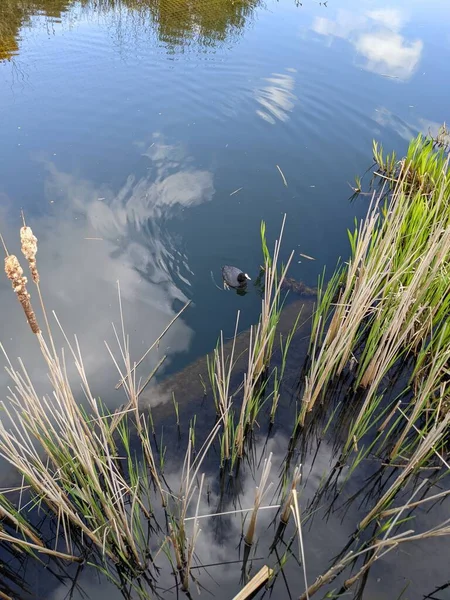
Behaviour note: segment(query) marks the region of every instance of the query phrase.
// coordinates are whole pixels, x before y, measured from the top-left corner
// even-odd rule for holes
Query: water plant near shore
[[[384,188],[373,198],[367,218],[350,235],[351,257],[346,267],[338,270],[325,289],[322,280],[310,347],[310,365],[305,376],[298,426],[303,425],[307,414],[324,394],[333,380],[347,371],[352,374],[352,387],[365,389],[364,400],[352,426],[346,446],[346,451],[368,431],[363,424],[364,418],[378,402],[380,386],[392,367],[413,357],[418,366],[413,371],[411,385],[417,389],[420,378],[428,377],[422,396],[414,395],[414,402],[406,408],[413,411],[414,421],[421,416],[425,405],[428,412],[432,394],[441,388],[442,396],[446,396],[444,378],[449,341],[445,319],[450,307],[450,212],[449,203],[450,175],[441,150],[431,153],[432,143],[419,137],[410,144],[407,157],[399,165],[395,187],[386,199]],[[418,185],[410,186],[412,172]],[[336,302],[330,299],[337,294]],[[442,402],[439,412],[442,417]]]

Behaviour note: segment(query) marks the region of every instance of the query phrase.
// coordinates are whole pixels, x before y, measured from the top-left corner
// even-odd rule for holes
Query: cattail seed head
[[[37,239],[34,235],[31,228],[27,226],[23,226],[20,230],[21,246],[22,252],[29,264],[30,269],[33,281],[37,284],[39,283],[39,274],[37,268],[36,260],[37,246]]]
[[[13,290],[17,295],[18,299],[22,306],[32,331],[36,334],[40,333],[40,329],[33,309],[31,305],[29,294],[26,287],[27,279],[23,274],[23,270],[16,256],[14,255],[8,255],[5,259],[5,271],[12,284]]]

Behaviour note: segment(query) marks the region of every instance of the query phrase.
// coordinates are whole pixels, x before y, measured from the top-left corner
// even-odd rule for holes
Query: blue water
[[[137,359],[189,299],[193,304],[172,327],[142,373],[166,353],[169,357],[157,377],[169,376],[212,349],[222,328],[227,336],[232,335],[237,309],[241,309],[241,330],[257,320],[261,300],[251,284],[245,297],[220,290],[222,264],[238,265],[255,279],[262,260],[259,233],[261,219],[266,222],[269,245],[273,246],[285,212],[287,216],[282,253],[284,261],[295,250],[289,275],[313,287],[325,267],[330,274],[340,256],[344,261],[349,253],[346,230],[365,215],[371,197],[363,195],[350,202],[355,177],[371,167],[373,138],[401,154],[417,131],[434,133],[449,116],[450,7],[447,0],[371,1],[329,0],[327,4],[305,0],[300,7],[292,0],[231,3],[227,0],[128,2],[25,1],[0,3],[0,229],[9,251],[19,253],[20,209],[39,240],[38,260],[43,293],[49,308],[55,309],[68,334],[78,334],[90,380],[111,408],[121,403],[110,382],[118,379],[103,341],[114,343],[111,322],[118,323],[117,281],[120,287],[133,354]],[[32,368],[38,369],[29,331],[5,277],[0,280],[1,337],[12,357],[20,355]],[[8,376],[0,373],[0,384],[4,390]]]
[[[260,262],[259,223],[267,221],[269,242],[275,240],[284,213],[288,213],[283,256],[296,249],[291,275],[313,286],[324,266],[333,268],[339,256],[348,256],[346,228],[365,214],[368,198],[348,203],[354,178],[370,167],[372,138],[401,153],[415,132],[434,130],[448,117],[447,85],[450,11],[446,2],[330,2],[326,6],[310,2],[300,6],[284,1],[250,5],[246,14],[221,37],[214,28],[229,18],[224,2],[200,3],[196,20],[205,22],[206,38],[194,23],[190,31],[165,2],[159,14],[164,27],[148,11],[138,12],[119,3],[120,8],[96,10],[94,3],[69,3],[38,3],[16,34],[18,50],[0,65],[0,184],[5,236],[13,246],[21,207],[40,240],[39,253],[43,283],[64,322],[76,331],[88,346],[105,337],[117,312],[114,289],[118,278],[130,307],[128,328],[138,328],[144,345],[156,335],[186,298],[195,304],[174,329],[170,342],[173,370],[211,349],[221,326],[230,331],[237,306],[243,309],[243,328],[255,320],[260,301],[254,293],[242,298],[219,292],[212,283],[211,271],[219,284],[222,263],[236,264],[255,276]],[[10,314],[5,337],[19,337],[16,307],[4,281],[1,300]],[[314,262],[299,257],[300,252],[316,258]],[[286,188],[276,164],[287,178]]]

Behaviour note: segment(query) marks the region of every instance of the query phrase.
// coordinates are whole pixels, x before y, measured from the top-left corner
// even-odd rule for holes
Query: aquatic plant
[[[238,310],[230,357],[225,358],[223,332],[221,332],[219,341],[214,351],[212,359],[207,355],[207,364],[210,383],[216,407],[217,415],[223,420],[222,449],[222,455],[225,460],[229,460],[232,451],[233,423],[233,416],[230,410],[232,402],[232,397],[230,389],[230,384],[231,378],[235,364],[234,359],[235,348],[237,333],[239,322],[239,312]]]
[[[299,323],[300,313],[289,333],[278,340],[283,284],[290,261],[279,267],[280,249],[285,220],[271,256],[267,245],[264,222],[260,227],[263,256],[261,317],[245,336],[238,335],[239,312],[231,341],[225,344],[223,331],[206,366],[218,419],[203,443],[191,413],[179,489],[171,490],[165,479],[167,454],[162,437],[156,436],[152,413],[139,411],[139,397],[166,357],[161,358],[143,384],[137,381],[137,368],[168,328],[137,362],[132,361],[119,288],[120,329],[113,328],[121,359],[106,345],[120,376],[116,388],[123,389],[127,403],[111,414],[89,388],[80,342],[69,340],[57,318],[56,323],[64,337],[66,352],[56,352],[41,292],[37,290],[46,325],[43,332],[31,304],[30,289],[17,258],[7,254],[7,273],[32,329],[49,374],[48,393],[41,399],[22,361],[16,367],[4,351],[11,383],[0,426],[0,453],[24,479],[17,505],[4,490],[0,497],[0,544],[35,559],[50,558],[93,565],[118,586],[124,596],[146,598],[155,591],[158,574],[156,557],[162,553],[173,568],[176,587],[189,594],[197,562],[201,519],[249,512],[244,537],[243,574],[247,579],[247,562],[256,543],[259,510],[280,509],[273,521],[276,535],[269,552],[278,556],[278,546],[283,546],[277,574],[292,557],[303,569],[305,600],[341,575],[338,587],[327,591],[327,597],[338,597],[364,580],[373,564],[400,544],[450,534],[448,521],[422,531],[409,530],[411,511],[447,497],[450,491],[432,489],[449,470],[446,447],[450,422],[450,391],[447,371],[450,359],[450,327],[446,321],[450,310],[450,177],[440,149],[415,139],[406,159],[385,158],[382,149],[374,145],[374,153],[395,171],[370,202],[368,214],[349,234],[351,259],[338,265],[328,282],[320,275],[316,310],[312,319],[308,358],[304,367],[293,433],[275,503],[262,507],[268,492],[272,454],[265,459],[253,506],[199,515],[205,484],[202,465],[220,434],[220,464],[236,468],[227,482],[238,483],[240,461],[251,467],[257,462],[256,430],[263,427],[262,409],[266,403],[268,441],[282,396],[290,348]],[[379,469],[365,489],[345,501],[345,509],[362,494],[367,507],[348,543],[328,570],[309,584],[304,553],[308,535],[301,527],[331,490],[336,494],[327,506],[328,515],[345,484],[366,459],[379,460]],[[335,429],[341,437],[333,446],[338,460],[323,476],[311,505],[299,511],[300,465],[288,476],[296,442],[301,441],[303,454]],[[33,283],[39,287],[36,238],[25,222],[21,231],[22,251],[29,266]],[[37,510],[51,519],[57,534],[51,542],[34,524],[33,515]],[[67,370],[71,357],[84,393],[83,403],[77,398]],[[180,407],[172,394],[178,433],[181,440]],[[418,480],[425,468],[433,468],[433,480]],[[222,502],[224,470],[220,470],[220,506]],[[244,339],[247,355],[235,356]],[[156,506],[160,503],[163,518],[157,523]],[[188,307],[188,302],[167,327]],[[354,569],[345,580],[345,569]]]
[[[89,557],[94,562],[99,559],[98,565],[116,584],[134,586],[136,577],[141,576],[151,584],[152,577],[148,570],[148,537],[152,529],[151,485],[155,487],[164,501],[161,482],[154,458],[145,417],[138,412],[139,391],[132,368],[119,291],[119,304],[121,319],[121,337],[114,329],[124,367],[120,368],[115,360],[128,401],[126,408],[111,413],[91,391],[86,375],[81,348],[77,338],[71,343],[55,316],[78,374],[85,400],[85,407],[77,399],[67,371],[67,355],[56,353],[50,327],[45,316],[52,347],[47,344],[31,306],[27,283],[17,258],[7,254],[5,268],[31,327],[48,370],[49,393],[40,398],[24,363],[19,358],[19,367],[15,367],[2,346],[12,384],[7,401],[1,402],[4,415],[0,424],[0,453],[23,478],[23,493],[31,495],[32,503],[42,507],[57,520],[57,547],[51,549],[34,530],[23,513],[13,509],[3,496],[2,511],[15,526],[23,539],[1,532],[2,538],[22,548],[80,562]],[[37,242],[30,228],[25,225],[21,231],[22,250],[28,262],[34,283],[39,286],[39,275],[36,262]],[[135,458],[131,450],[131,427],[135,431],[141,443],[142,459]],[[65,549],[60,548],[59,533],[64,541]],[[119,456],[124,453],[126,462]]]
[[[359,538],[354,536],[356,548],[347,552],[350,542],[347,546],[347,550],[335,559],[332,565],[327,571],[316,578],[315,582],[306,587],[305,591],[298,600],[307,600],[325,586],[331,583],[351,565],[355,571],[353,575],[345,579],[339,588],[329,591],[325,597],[332,598],[340,598],[351,587],[361,580],[373,565],[377,561],[402,544],[409,542],[421,541],[431,538],[450,535],[450,518],[435,526],[420,532],[410,529],[397,534],[396,530],[403,524],[409,522],[409,518],[401,519],[402,515],[407,511],[419,505],[435,500],[435,496],[430,496],[417,502],[412,501],[426,485],[428,480],[424,480],[413,492],[405,503],[391,511],[379,512],[379,504],[366,518],[375,518],[384,519],[376,529],[374,535],[366,542],[358,543]],[[365,558],[361,568],[354,568],[360,558]],[[450,494],[447,490],[446,495]]]
[[[353,389],[365,388],[363,402],[350,429],[345,451],[349,451],[374,423],[374,412],[380,404],[380,386],[394,365],[406,362],[411,356],[421,367],[415,369],[411,384],[417,388],[419,373],[429,378],[420,396],[414,395],[408,407],[416,421],[428,410],[432,395],[441,388],[449,345],[447,329],[444,325],[450,306],[449,284],[450,244],[450,217],[449,202],[450,176],[441,151],[432,152],[432,144],[419,137],[410,144],[408,158],[402,161],[396,184],[386,199],[384,188],[372,200],[367,217],[350,234],[351,258],[345,268],[339,267],[326,287],[321,278],[317,310],[313,322],[309,362],[304,381],[301,409],[297,426],[304,425],[306,414],[312,410],[317,399],[323,396],[333,380],[346,372],[352,375]],[[419,187],[410,185],[412,170],[422,179]],[[429,424],[431,416],[428,411],[427,420]]]
[[[238,425],[236,429],[235,442],[237,457],[241,458],[243,454],[245,436],[247,431],[252,429],[261,408],[261,401],[267,386],[268,380],[267,376],[273,351],[275,337],[283,304],[281,293],[286,274],[293,257],[294,252],[291,253],[286,264],[281,266],[280,272],[278,272],[278,263],[286,218],[284,214],[278,241],[275,241],[273,255],[268,248],[266,238],[266,227],[264,222],[261,223],[261,243],[264,261],[263,272],[263,296],[261,308],[261,315],[257,326],[251,327],[248,354],[248,365],[243,384],[243,397]],[[279,382],[277,370],[275,372],[275,386],[272,405],[271,418],[273,423],[278,402]],[[293,332],[286,340],[285,352],[287,352],[292,339]],[[284,353],[282,369],[283,373],[286,357]],[[298,320],[294,324],[294,333]]]
[[[289,257],[287,263],[279,269],[278,265],[283,234],[286,219],[284,215],[279,237],[275,242],[272,256],[267,246],[265,222],[261,223],[261,243],[264,263],[258,280],[261,284],[262,293],[261,314],[258,323],[250,328],[247,355],[247,367],[236,390],[230,391],[230,384],[235,366],[235,349],[239,317],[238,313],[230,355],[225,357],[222,332],[212,356],[207,357],[208,374],[218,417],[223,417],[226,412],[228,416],[224,423],[224,429],[221,441],[221,462],[231,459],[232,467],[244,454],[244,447],[247,436],[252,430],[264,402],[272,396],[272,406],[269,418],[273,424],[279,399],[281,382],[284,375],[288,351],[299,322],[301,311],[297,317],[291,330],[284,340],[280,338],[280,343],[282,350],[282,362],[280,371],[276,368],[270,373],[270,367],[276,334],[283,305],[282,292],[286,274],[293,257],[293,251]],[[242,391],[242,400],[236,423],[235,412],[230,410],[232,398],[237,396]],[[270,379],[273,384],[273,391],[267,394]]]
[[[281,297],[282,285],[294,255],[294,251],[291,252],[285,265],[281,265],[280,272],[278,274],[278,265],[281,246],[286,219],[286,215],[284,215],[281,227],[279,238],[275,241],[273,253],[271,254],[268,248],[266,238],[266,228],[264,220],[261,224],[261,243],[263,254],[264,263],[263,268],[264,273],[263,294],[260,323],[261,327],[256,338],[258,351],[256,352],[257,358],[257,365],[255,374],[258,379],[269,365],[272,354],[274,339],[283,304]],[[261,354],[258,350],[264,348]]]

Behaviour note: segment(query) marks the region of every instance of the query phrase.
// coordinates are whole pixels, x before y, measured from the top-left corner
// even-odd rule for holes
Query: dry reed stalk
[[[416,534],[411,530],[389,537],[404,511],[415,504],[411,502],[412,500],[424,486],[428,480],[424,480],[420,486],[415,490],[407,502],[402,506],[398,508],[396,517],[390,523],[381,539],[375,539],[365,548],[356,552],[350,551],[342,558],[340,562],[333,566],[325,573],[319,576],[313,584],[308,587],[304,593],[300,596],[299,600],[306,600],[317,592],[321,587],[332,582],[346,567],[355,562],[358,557],[371,553],[370,557],[355,575],[345,581],[341,589],[349,589],[375,562],[400,545],[405,542],[422,540],[430,538],[450,535],[450,519],[445,520],[444,522],[422,533]]]
[[[8,255],[5,259],[5,271],[12,284],[13,289],[23,309],[28,322],[33,333],[39,334],[40,330],[35,313],[32,307],[29,294],[26,287],[27,279],[23,274],[23,270],[16,256],[14,255]]]
[[[379,342],[376,351],[367,367],[361,380],[361,386],[366,387],[375,380],[380,381],[390,364],[407,340],[416,336],[421,339],[425,338],[433,320],[428,317],[422,326],[423,330],[420,334],[417,330],[417,323],[427,308],[426,299],[427,293],[432,282],[436,276],[444,258],[450,253],[450,229],[446,232],[436,231],[430,240],[427,252],[421,258],[416,267],[413,278],[408,288],[403,290],[400,296],[400,300],[391,318],[390,325],[386,330]],[[432,308],[437,311],[441,303],[440,301]],[[409,316],[414,313],[414,320]]]
[[[192,438],[190,434],[183,464],[180,486],[178,496],[170,495],[174,501],[177,514],[169,524],[169,536],[173,549],[183,589],[188,590],[189,574],[194,553],[195,546],[200,530],[198,526],[198,512],[204,478],[202,475],[200,489],[194,519],[193,535],[190,542],[187,537],[185,524],[188,519],[187,512],[196,490],[195,482],[204,459],[220,428],[222,417],[215,425],[208,435],[202,446],[193,461],[192,458]]]
[[[46,547],[39,544],[27,542],[5,533],[4,531],[0,531],[0,540],[8,543],[18,548],[25,547],[31,550],[35,550],[39,553],[48,555],[56,558],[73,562],[84,563],[84,558],[77,556],[60,552]]]
[[[161,480],[159,476],[153,452],[151,445],[149,433],[147,424],[142,415],[142,422],[143,428],[140,437],[143,448],[144,453],[150,472],[153,481],[160,495],[162,507],[165,508],[167,504],[164,492],[163,491]]]
[[[89,427],[73,395],[67,376],[64,357],[62,363],[54,360],[40,333],[38,337],[43,355],[47,362],[53,389],[53,400],[38,397],[23,364],[21,364],[22,373],[14,370],[8,358],[8,372],[15,384],[15,391],[10,389],[10,407],[2,405],[13,426],[13,432],[8,432],[0,422],[0,454],[22,474],[37,494],[61,520],[68,549],[70,545],[69,522],[78,528],[113,560],[117,560],[114,548],[118,548],[123,557],[129,556],[130,550],[140,565],[139,555],[130,524],[130,518],[126,504],[128,499],[136,494],[123,477],[112,453],[117,453],[107,423],[99,411],[97,402],[90,392],[78,344],[77,352],[69,345],[82,380],[85,395],[97,419],[98,428],[93,429]],[[79,497],[89,505],[92,497],[92,512],[87,525],[70,496],[65,489],[78,489]],[[37,444],[45,449],[46,459],[42,460]],[[100,504],[101,511],[96,510]]]
[[[140,387],[137,392],[137,396],[139,399],[139,397],[154,377],[160,368],[167,358],[167,355],[163,355],[163,356],[152,370],[149,375],[144,382]]]
[[[171,542],[174,552],[176,565],[179,572],[181,575],[183,568],[183,560],[180,551],[179,547],[180,545],[175,531],[172,524],[170,522],[168,526],[169,532],[169,538]]]
[[[10,522],[16,529],[29,538],[33,541],[35,545],[40,547],[44,547],[44,543],[42,541],[38,536],[27,523],[20,520],[10,511],[5,509],[4,507],[0,506],[0,517],[3,522]],[[3,532],[0,528],[0,537]]]
[[[293,474],[290,488],[280,516],[281,523],[285,525],[287,524],[291,513],[291,509],[293,505],[294,501],[294,497],[297,493],[297,488],[299,484],[301,477],[301,466],[300,464],[295,467]]]
[[[401,400],[399,400],[392,409],[386,417],[380,426],[377,431],[379,433],[383,432],[386,427],[389,423],[394,415],[401,404]]]
[[[249,525],[244,539],[247,546],[252,546],[256,527],[258,511],[265,496],[273,484],[271,483],[267,485],[272,463],[272,453],[270,453],[268,458],[265,459],[261,475],[260,483],[255,490],[255,497],[253,510],[251,516]]]
[[[246,513],[253,511],[253,507],[245,509],[239,509],[217,513],[213,513],[204,515],[199,515],[196,517],[189,517],[185,518],[185,522],[191,521],[195,518],[200,519],[211,518],[221,516],[234,515]],[[273,504],[275,505],[261,506],[258,511],[265,510],[271,510],[280,508],[281,505],[277,504]]]
[[[309,600],[308,585],[307,581],[306,566],[304,551],[304,548],[302,532],[302,528],[300,511],[298,503],[298,495],[296,490],[294,490],[293,495],[293,502],[291,508],[294,518],[298,534],[299,554],[301,558],[302,564],[305,587],[306,600]]]
[[[143,385],[139,389],[136,380],[136,368],[139,363],[135,363],[131,368],[131,362],[129,346],[129,339],[125,332],[125,327],[119,281],[118,288],[119,307],[121,327],[121,339],[114,325],[113,326],[114,333],[125,369],[125,372],[123,372],[108,344],[105,342],[106,347],[121,378],[120,383],[116,388],[123,386],[128,402],[123,412],[115,414],[111,422],[111,433],[117,428],[124,415],[130,410],[135,414],[135,423],[152,480],[158,491],[161,499],[162,506],[166,507],[166,499],[158,472],[150,440],[148,428],[143,415],[139,413],[139,396],[156,372],[159,367],[165,360],[161,359]],[[142,361],[154,345],[152,345],[142,359],[138,362]],[[178,317],[188,305],[188,304],[178,313]],[[164,335],[168,328],[167,327],[158,339]]]
[[[409,502],[406,504],[404,506],[386,510],[380,513],[380,518],[385,518],[388,516],[396,514],[404,510],[409,510],[430,501],[434,501],[442,499],[449,495],[450,495],[450,490],[446,490],[446,491],[436,494],[415,502]]]
[[[342,588],[346,590],[350,588],[361,576],[369,570],[374,563],[396,547],[401,543],[408,541],[422,540],[428,537],[436,537],[442,535],[448,535],[450,532],[450,528],[446,525],[450,522],[450,518],[442,524],[425,532],[415,535],[413,530],[406,531],[404,533],[389,537],[404,511],[408,509],[413,499],[426,484],[428,480],[424,480],[418,488],[413,493],[405,505],[402,506],[390,524],[381,540],[375,540],[371,547],[364,550],[364,553],[372,552],[371,556],[363,565],[355,575],[345,580]]]
[[[198,516],[200,504],[204,481],[204,474],[202,474],[198,494],[198,496],[195,513],[192,534],[190,539],[188,539],[188,545],[186,565],[184,569],[182,587],[183,592],[189,590],[189,577],[193,560],[195,547],[198,537],[200,534],[201,530],[198,524]]]
[[[265,564],[253,577],[245,586],[232,600],[248,600],[254,597],[257,591],[272,577],[273,573],[273,569],[272,569]]]
[[[361,379],[361,385],[365,387],[370,386],[362,407],[355,422],[355,431],[364,416],[365,412],[389,368],[399,355],[401,349],[408,346],[408,342],[416,338],[425,339],[431,328],[432,320],[426,299],[429,288],[437,274],[444,257],[450,254],[450,230],[444,232],[437,230],[433,235],[426,252],[421,258],[415,269],[413,277],[408,288],[404,289],[400,295],[398,303],[380,340],[374,354],[366,368]],[[393,450],[392,456],[395,456],[407,433],[406,428]],[[435,381],[430,378],[428,384],[423,391],[425,399],[429,397],[429,386],[433,387]],[[414,415],[418,416],[423,403],[415,400]],[[434,312],[438,310],[443,300],[441,297],[433,308]],[[422,321],[422,330],[418,330],[417,321]],[[421,315],[428,313],[427,319],[421,320]]]
[[[284,230],[286,219],[286,214],[284,214],[279,237],[275,242],[274,246],[273,257],[265,256],[264,273],[265,273],[264,286],[264,296],[262,301],[262,305],[260,321],[261,325],[258,341],[258,345],[265,344],[265,351],[258,359],[255,371],[257,379],[261,376],[265,369],[269,364],[272,352],[273,342],[273,337],[275,334],[275,327],[278,321],[279,302],[280,298],[281,288],[294,255],[294,251],[292,251],[285,266],[282,270],[278,280],[277,268]]]
[[[278,164],[276,166],[282,178],[283,182],[286,188],[287,186],[288,188],[288,184],[283,172]]]
[[[183,521],[186,520],[187,509],[192,498],[194,485],[200,469],[208,451],[212,444],[222,424],[222,420],[227,417],[224,415],[215,425],[208,435],[200,449],[192,461],[192,440],[190,436],[188,446],[184,460],[183,465],[180,487],[180,496],[183,500],[182,504],[183,508],[181,512]]]
[[[82,354],[77,338],[72,344],[55,316],[77,370],[90,415],[85,411],[75,398],[68,375],[64,350],[59,358],[55,352],[50,327],[49,332],[53,353],[49,349],[43,336],[32,317],[25,277],[16,257],[7,255],[5,268],[39,342],[41,352],[47,365],[51,388],[49,396],[39,397],[21,359],[16,370],[3,349],[7,362],[7,371],[13,382],[9,392],[8,403],[2,403],[6,418],[0,421],[0,453],[21,475],[36,499],[46,504],[56,521],[58,540],[60,531],[66,542],[67,554],[43,548],[49,554],[73,557],[71,533],[72,529],[93,543],[105,558],[133,573],[142,572],[147,562],[147,540],[139,521],[142,515],[148,519],[152,516],[144,505],[142,479],[132,463],[129,483],[118,454],[114,433],[129,410],[122,410],[112,416],[104,413],[103,407],[91,391],[85,370]],[[146,423],[138,410],[139,390],[136,385],[135,365],[131,363],[128,337],[125,333],[122,305],[119,291],[119,303],[122,329],[121,336],[115,331],[126,372],[120,378],[124,383],[130,406],[135,416],[146,464],[164,502],[164,496],[154,460]],[[37,240],[25,223],[21,231],[22,250],[29,264],[33,279],[39,289],[39,275],[36,262]],[[26,525],[19,522],[17,526],[37,547],[43,544]],[[207,450],[220,424],[218,424],[208,439]],[[198,473],[199,464],[194,460],[193,478]],[[121,427],[121,435],[127,436],[126,428]]]
[[[448,371],[447,365],[450,358],[450,347],[443,350],[439,348],[440,352],[435,353],[430,362],[430,369],[427,376],[422,379],[419,385],[418,391],[414,396],[412,402],[412,410],[406,424],[390,454],[390,458],[394,459],[398,454],[404,441],[426,404],[431,401],[438,384],[440,384]],[[445,385],[441,392],[441,397],[443,397],[445,390]],[[439,414],[434,417],[438,420]],[[400,406],[396,407],[400,410]]]
[[[450,423],[450,411],[442,421],[433,428],[423,439],[405,466],[401,471],[396,479],[389,488],[372,509],[359,524],[359,529],[363,529],[383,510],[385,505],[393,498],[404,482],[414,471],[417,466],[421,464],[435,447],[445,434]]]
[[[361,221],[358,230],[354,256],[349,260],[346,276],[346,281],[343,289],[336,304],[336,308],[327,332],[326,340],[329,345],[337,337],[341,337],[344,330],[349,339],[353,341],[360,323],[358,316],[353,314],[350,302],[350,294],[357,295],[358,305],[361,309],[360,314],[364,314],[373,301],[374,287],[380,285],[374,276],[368,283],[365,278],[365,260],[369,253],[371,241],[375,230],[379,222],[379,204],[381,197],[374,194],[371,201],[366,219]]]
[[[386,267],[391,259],[394,235],[394,228],[388,229],[387,233],[382,240],[387,251],[380,254],[383,260],[379,261],[379,255],[371,252],[374,240],[380,241],[377,232],[380,220],[380,203],[384,195],[384,187],[378,195],[373,194],[367,217],[360,222],[353,245],[354,250],[353,257],[349,260],[346,272],[346,280],[336,303],[330,325],[327,331],[323,345],[326,349],[322,362],[329,364],[327,377],[340,374],[350,359],[363,320],[368,315],[374,312],[374,303],[380,295],[388,271]],[[394,194],[400,192],[400,187]],[[313,404],[317,396],[313,398]]]
[[[399,411],[412,427],[421,439],[424,439],[424,434],[416,426],[412,421],[410,417],[408,417],[399,407],[398,409]],[[435,455],[439,458],[443,465],[450,471],[450,466],[448,462],[444,458],[442,454],[436,449],[436,445],[435,444],[431,446],[431,449]],[[425,467],[418,467],[421,468],[427,468]]]
[[[306,413],[311,411],[320,395],[325,389],[329,381],[336,375],[340,374],[351,357],[355,342],[358,336],[363,319],[374,310],[373,303],[379,292],[382,279],[382,272],[379,267],[372,276],[366,277],[365,261],[369,253],[371,241],[379,221],[379,206],[380,198],[373,194],[368,216],[360,224],[354,256],[349,262],[346,277],[346,281],[337,301],[334,305],[334,310],[332,318],[317,356],[316,351],[320,327],[316,331],[316,336],[313,342],[313,350],[310,367],[305,379],[305,386],[302,399],[302,408],[299,422],[303,425],[306,417]],[[319,319],[325,321],[328,315],[321,315]]]
[[[357,383],[365,387],[371,386],[364,406],[360,413],[359,422],[383,377],[404,347],[413,347],[429,333],[434,316],[442,305],[440,300],[430,307],[426,300],[429,289],[450,250],[450,230],[443,231],[439,215],[444,213],[444,193],[440,190],[430,224],[430,232],[425,251],[408,256],[399,267],[396,253],[403,243],[405,216],[409,196],[405,196],[404,186],[409,170],[404,168],[402,176],[393,191],[386,210],[379,204],[384,195],[384,188],[378,196],[373,195],[368,215],[356,230],[352,240],[352,258],[348,264],[345,283],[333,311],[333,315],[318,356],[314,353],[309,371],[305,377],[304,404],[300,422],[304,422],[305,412],[312,409],[317,399],[332,378],[339,375],[350,361],[353,350],[364,329],[364,321],[370,315],[372,324],[383,318],[383,325],[379,327],[377,342],[373,355],[367,354],[371,348],[364,352],[359,362]],[[423,231],[419,230],[411,233],[417,238],[417,248],[423,248]],[[401,288],[401,280],[410,273],[414,274],[407,288]],[[317,338],[312,345],[316,348]]]
[[[134,365],[132,369],[130,369],[130,373],[128,373],[116,384],[115,388],[118,389],[124,384],[125,380],[132,376],[136,369],[143,361],[146,358],[153,348],[157,346],[162,338],[167,332],[173,324],[181,315],[191,303],[193,300],[189,300],[175,316],[165,328],[161,334],[158,337],[152,344],[140,359]]]

